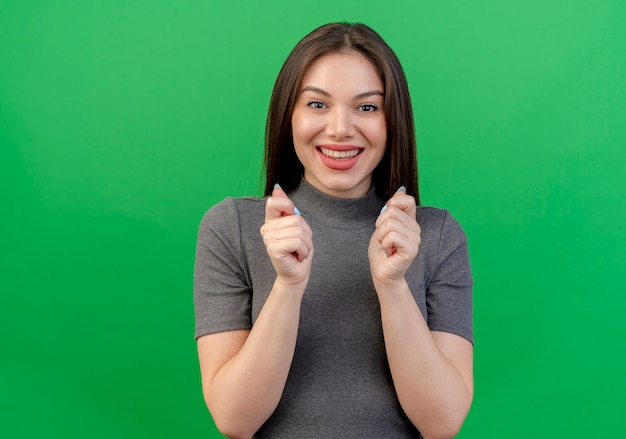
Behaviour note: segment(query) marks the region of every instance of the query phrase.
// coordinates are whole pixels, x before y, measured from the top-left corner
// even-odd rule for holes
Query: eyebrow
[[[312,91],[310,92],[318,93],[327,97],[331,97],[330,93],[324,90],[317,87],[311,86],[302,87],[301,94],[307,91]],[[354,98],[356,99],[360,99],[372,96],[378,95],[384,97],[384,93],[379,90],[373,90],[361,93]]]

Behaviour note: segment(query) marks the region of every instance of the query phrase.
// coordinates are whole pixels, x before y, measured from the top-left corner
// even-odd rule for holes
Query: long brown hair
[[[357,52],[371,61],[376,68],[385,88],[384,108],[387,130],[387,146],[384,157],[373,173],[373,182],[378,195],[386,198],[401,185],[405,186],[408,194],[414,196],[419,206],[416,147],[413,115],[406,77],[399,61],[394,52],[374,30],[364,24],[330,23],[317,28],[302,39],[294,48],[285,61],[275,83],[269,106],[266,126],[264,166],[265,170],[265,196],[270,194],[275,183],[279,183],[287,192],[298,187],[304,169],[296,155],[291,134],[291,117],[299,94],[303,76],[311,64],[324,55],[339,52]]]

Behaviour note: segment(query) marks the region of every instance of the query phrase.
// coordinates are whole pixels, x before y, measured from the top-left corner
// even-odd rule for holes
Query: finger
[[[299,215],[299,212],[282,188],[277,183],[273,189],[271,197],[268,198],[266,202],[265,221],[282,217],[283,216],[294,215]]]
[[[313,250],[312,246],[308,245],[306,245],[301,249],[299,249],[295,252],[296,258],[299,262],[302,262],[310,258],[312,254]]]
[[[414,217],[409,217],[405,212],[393,207],[388,210],[387,214],[380,216],[376,223],[377,235],[380,239],[386,234],[392,231],[398,232],[405,236],[415,238],[413,239],[418,239],[421,234],[421,229]]]
[[[415,218],[416,209],[416,205],[415,198],[407,194],[404,186],[401,186],[388,201],[386,204],[387,208],[394,207],[404,212],[412,218]]]
[[[383,215],[377,220],[375,234],[374,236],[388,256],[398,250],[398,248],[407,249],[414,245],[419,245],[420,240],[421,230],[415,219],[408,216],[405,212],[393,207]]]
[[[385,253],[387,257],[391,256],[395,253],[397,248],[396,249],[395,237],[393,233],[392,233],[385,235],[381,241],[381,247],[382,249]]]
[[[278,238],[269,237],[267,245],[268,252],[270,255],[280,259],[289,256],[294,256],[300,261],[306,258],[312,250],[311,242],[309,237],[287,236],[289,237],[276,237]]]
[[[286,193],[278,183],[276,184],[275,184],[272,192],[272,196],[279,197],[288,198],[287,194]]]
[[[293,254],[302,260],[313,249],[312,238],[312,230],[302,217],[294,215],[289,215],[284,217],[267,222],[262,226],[260,231],[266,246],[271,255],[278,257],[282,255]]]
[[[375,223],[376,228],[381,230],[402,229],[412,230],[419,233],[420,229],[415,217],[408,214],[406,210],[402,210],[398,207],[392,206],[383,214],[378,217]]]

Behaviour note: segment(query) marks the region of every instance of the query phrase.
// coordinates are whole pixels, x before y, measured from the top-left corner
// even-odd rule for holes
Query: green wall
[[[626,184],[626,3],[617,0],[425,2],[344,1],[290,2],[162,1],[5,1],[0,1],[0,175],[3,204],[0,222],[0,437],[133,438],[218,437],[202,400],[193,334],[192,273],[197,226],[204,210],[227,195],[258,194],[265,112],[274,78],[289,50],[308,30],[331,20],[363,21],[375,27],[397,52],[407,72],[415,108],[423,203],[447,208],[460,220],[469,236],[475,277],[476,397],[460,438],[616,437],[624,430],[623,411],[626,406],[626,318]]]

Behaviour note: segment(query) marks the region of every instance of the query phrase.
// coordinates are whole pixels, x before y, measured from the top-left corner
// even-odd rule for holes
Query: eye
[[[359,112],[360,111],[367,112],[371,112],[379,110],[377,109],[379,108],[375,105],[371,104],[363,104],[358,107]]]
[[[306,105],[314,109],[324,109],[326,106],[323,102],[319,101],[309,101]]]

